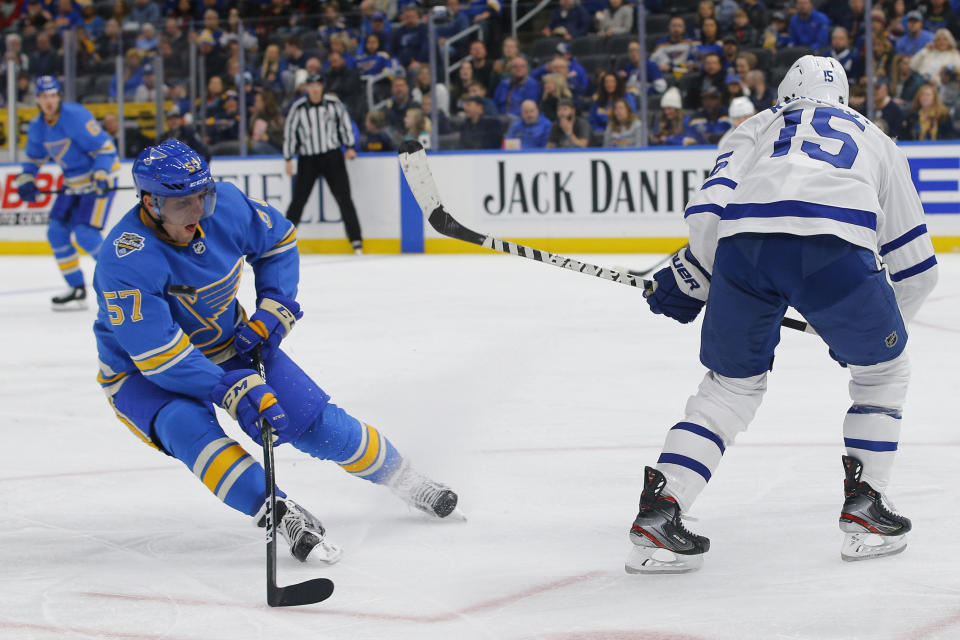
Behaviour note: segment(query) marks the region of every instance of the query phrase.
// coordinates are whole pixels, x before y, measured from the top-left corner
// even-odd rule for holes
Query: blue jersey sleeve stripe
[[[877,441],[849,438],[844,438],[845,447],[877,452],[884,452],[897,451],[898,447],[898,442],[881,441]]]
[[[903,246],[911,241],[927,232],[927,228],[925,224],[921,224],[893,240],[881,246],[879,252],[881,256],[885,255]]]
[[[722,220],[737,220],[745,218],[768,218],[783,217],[826,218],[875,230],[877,218],[875,213],[871,211],[852,209],[801,201],[790,200],[768,203],[729,204],[723,209]]]
[[[728,178],[721,177],[719,178],[715,178],[707,181],[702,185],[701,190],[703,190],[713,186],[725,186],[731,189],[735,189],[738,183]]]
[[[658,464],[663,463],[673,464],[687,468],[699,474],[708,482],[712,474],[708,468],[703,464],[696,460],[682,455],[670,453],[662,453],[658,460]]]
[[[891,275],[890,277],[893,282],[898,282],[926,271],[936,265],[937,261],[935,256],[932,256],[927,259],[913,266]]]
[[[716,434],[704,427],[695,423],[685,422],[680,422],[673,426],[671,430],[676,429],[690,432],[712,441],[719,449],[721,454],[725,453],[725,447],[722,439]]]
[[[722,218],[724,207],[717,204],[709,204],[695,205],[687,208],[684,213],[684,217],[698,213],[708,212],[716,215]]]
[[[717,161],[722,160],[733,155],[734,151],[729,151],[728,153],[722,154],[717,157]]]

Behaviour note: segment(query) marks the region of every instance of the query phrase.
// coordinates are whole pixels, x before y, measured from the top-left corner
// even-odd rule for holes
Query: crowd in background
[[[121,91],[126,101],[153,102],[156,89],[156,63],[163,62],[163,96],[175,106],[166,114],[167,136],[180,137],[205,154],[237,154],[242,134],[250,154],[278,154],[282,146],[284,116],[310,74],[322,74],[325,91],[343,101],[358,130],[358,151],[389,151],[410,137],[428,144],[435,128],[442,148],[474,149],[609,146],[638,146],[645,132],[650,145],[715,144],[731,125],[730,102],[747,97],[757,111],[776,103],[776,86],[791,63],[806,52],[835,57],[850,77],[850,106],[866,112],[866,21],[872,25],[875,122],[893,137],[904,140],[952,140],[960,122],[960,0],[881,0],[867,16],[863,0],[644,0],[646,57],[637,38],[636,5],[627,0],[558,0],[510,36],[509,7],[496,0],[448,0],[438,7],[407,0],[341,0],[155,1],[25,0],[22,15],[7,27],[2,43],[5,59],[15,62],[17,105],[33,106],[33,79],[41,75],[63,75],[65,43],[74,41],[79,102],[114,102]],[[197,42],[198,63],[204,66],[205,102],[189,103],[189,42]],[[427,16],[432,13],[438,29],[438,82],[431,76]],[[126,131],[125,154],[129,157],[153,141],[134,128]],[[638,113],[643,91],[649,108],[649,122],[643,123]],[[246,95],[246,131],[241,131],[239,96]],[[447,71],[442,64],[444,51],[461,64]],[[116,133],[116,118],[105,117],[105,130]],[[121,78],[115,75],[116,56],[124,58]],[[470,37],[447,42],[473,25]],[[367,83],[376,78],[370,101]]]

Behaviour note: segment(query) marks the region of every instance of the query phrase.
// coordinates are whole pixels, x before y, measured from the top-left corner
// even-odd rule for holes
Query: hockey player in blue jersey
[[[98,378],[118,418],[145,443],[182,461],[212,493],[231,507],[262,522],[265,499],[263,468],[216,421],[213,404],[222,406],[256,442],[260,442],[259,425],[264,417],[272,424],[277,444],[287,443],[317,458],[333,461],[350,474],[389,487],[407,503],[439,519],[448,516],[456,508],[457,494],[416,472],[385,436],[329,401],[329,396],[278,347],[302,315],[296,297],[300,273],[295,227],[271,205],[249,198],[231,183],[213,181],[206,161],[180,141],[170,140],[143,151],[133,165],[133,176],[140,200],[109,232],[95,270],[93,286],[100,309],[94,327],[101,369]],[[321,522],[280,491],[277,506],[278,527],[297,560],[305,561],[308,555],[330,564],[340,559],[340,548],[326,540]],[[258,307],[249,318],[236,299],[244,260],[253,267]],[[262,348],[266,381],[251,368],[251,352]]]
[[[71,240],[71,234],[83,250],[96,259],[102,240],[101,231],[106,221],[113,195],[111,174],[119,168],[116,150],[110,137],[101,128],[87,108],[79,104],[62,101],[61,84],[52,76],[42,76],[36,80],[37,102],[41,112],[29,124],[26,148],[27,159],[15,183],[21,200],[25,202],[35,202],[38,195],[35,179],[40,167],[49,159],[58,164],[63,171],[65,192],[58,195],[50,211],[47,237],[62,275],[70,287],[68,291],[51,299],[54,310],[86,309],[86,291],[84,277],[79,264],[79,256]]]
[[[906,156],[874,124],[849,107],[846,73],[835,59],[807,55],[792,65],[779,88],[779,103],[742,123],[720,147],[716,166],[685,208],[691,243],[655,275],[656,286],[645,294],[652,311],[684,323],[693,321],[705,304],[699,359],[710,370],[686,405],[684,418],[669,430],[656,467],[646,467],[640,508],[629,535],[633,545],[625,566],[629,573],[681,573],[699,568],[710,540],[687,530],[681,518],[716,471],[724,452],[752,420],[760,404],[787,305],[796,308],[829,346],[831,355],[849,369],[851,405],[843,420],[845,493],[839,521],[844,537],[840,556],[847,561],[882,557],[903,551],[912,522],[894,511],[885,498],[899,439],[902,412],[910,375],[906,328],[936,283],[936,260]]]

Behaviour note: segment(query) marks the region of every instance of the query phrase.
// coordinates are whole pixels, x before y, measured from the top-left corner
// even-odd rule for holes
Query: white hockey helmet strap
[[[778,88],[778,103],[797,97],[806,97],[845,105],[849,105],[849,88],[847,76],[843,68],[836,59],[821,56],[805,55],[798,59],[787,72]]]

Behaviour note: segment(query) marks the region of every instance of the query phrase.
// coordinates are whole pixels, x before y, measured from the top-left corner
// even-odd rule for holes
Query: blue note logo
[[[125,232],[113,242],[118,257],[122,258],[130,254],[135,251],[141,250],[144,246],[145,238],[138,234],[130,232]]]

